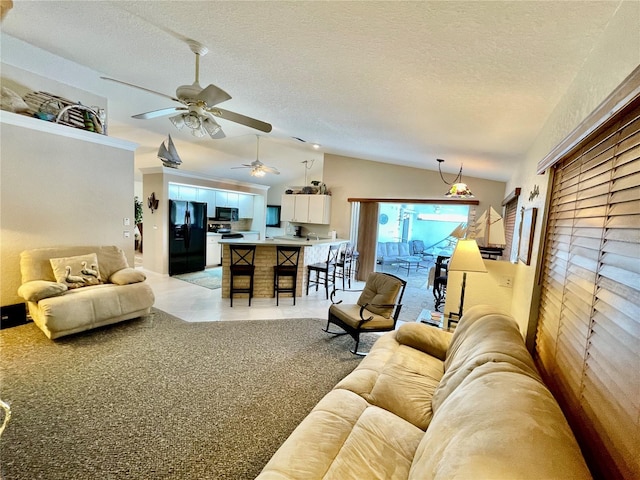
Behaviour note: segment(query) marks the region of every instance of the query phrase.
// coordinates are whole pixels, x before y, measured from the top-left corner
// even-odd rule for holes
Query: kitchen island
[[[312,239],[298,238],[291,236],[284,236],[261,240],[239,239],[223,239],[219,241],[223,249],[222,262],[222,298],[229,298],[230,286],[230,272],[229,267],[230,263],[229,244],[256,245],[254,283],[253,298],[270,298],[274,297],[273,287],[274,283],[274,273],[273,268],[276,264],[276,246],[280,245],[293,246],[302,246],[298,264],[298,271],[296,289],[296,297],[302,296],[307,274],[307,265],[326,261],[329,247],[331,245],[346,243],[348,239]],[[241,282],[249,280],[241,277],[236,281]],[[246,297],[249,294],[239,294],[237,298]],[[280,298],[285,298],[282,294]]]

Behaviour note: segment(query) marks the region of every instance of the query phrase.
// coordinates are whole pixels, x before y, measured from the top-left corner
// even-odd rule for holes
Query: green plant
[[[134,196],[134,202],[135,220],[135,224],[139,224],[143,222],[143,207],[142,203],[139,199],[138,196]]]

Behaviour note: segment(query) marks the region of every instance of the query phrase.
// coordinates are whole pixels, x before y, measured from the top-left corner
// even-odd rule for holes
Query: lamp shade
[[[474,196],[467,185],[464,183],[460,182],[458,183],[454,183],[451,187],[449,191],[445,195],[446,197],[459,198],[473,198]]]
[[[460,239],[458,241],[448,266],[448,271],[479,272],[486,273],[487,270],[476,242],[474,239]]]

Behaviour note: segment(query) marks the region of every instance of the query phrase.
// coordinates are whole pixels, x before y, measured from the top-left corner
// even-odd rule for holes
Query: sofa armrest
[[[69,289],[66,284],[51,281],[39,280],[34,280],[32,281],[26,282],[19,287],[18,292],[19,296],[30,302],[37,302],[43,299],[60,295]]]
[[[421,323],[405,323],[397,330],[396,339],[399,343],[406,345],[424,352],[443,361],[445,360],[449,345],[452,337],[452,333]]]
[[[134,283],[138,283],[146,280],[146,275],[142,271],[129,267],[118,270],[109,277],[109,282],[114,284],[121,285],[125,285]]]

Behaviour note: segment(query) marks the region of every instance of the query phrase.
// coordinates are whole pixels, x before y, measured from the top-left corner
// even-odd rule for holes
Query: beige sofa
[[[18,294],[27,301],[29,313],[36,325],[51,339],[114,323],[148,314],[154,302],[153,290],[145,281],[144,273],[129,267],[123,251],[115,246],[79,246],[35,249],[22,252],[20,258],[22,281]],[[86,274],[65,269],[78,265]]]
[[[421,323],[408,323],[382,336],[359,366],[321,400],[278,450],[258,476],[260,480],[275,479],[411,479],[416,480],[439,479],[587,479],[591,477],[575,439],[556,401],[542,382],[513,319],[488,306],[475,306],[466,312],[453,335]]]

